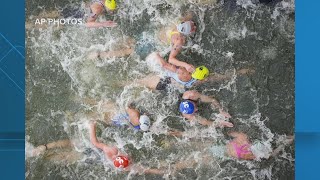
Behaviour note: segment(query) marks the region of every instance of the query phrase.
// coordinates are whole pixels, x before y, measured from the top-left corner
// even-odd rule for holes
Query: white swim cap
[[[185,35],[190,35],[191,33],[191,29],[192,29],[191,25],[191,21],[187,21],[185,22],[180,23],[182,24],[177,25],[177,30],[181,33]]]
[[[150,121],[149,117],[145,115],[141,115],[139,120],[140,124],[140,129],[143,131],[148,131],[150,127]]]

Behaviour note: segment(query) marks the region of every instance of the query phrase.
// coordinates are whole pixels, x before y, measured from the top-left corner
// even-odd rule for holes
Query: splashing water
[[[162,1],[146,0],[128,1],[119,1],[117,15],[104,17],[101,19],[113,19],[120,25],[114,28],[90,29],[78,26],[64,26],[60,28],[50,26],[40,29],[35,27],[27,29],[27,59],[26,70],[27,74],[26,145],[26,179],[163,179],[274,179],[294,179],[294,145],[280,146],[278,156],[271,157],[273,149],[282,145],[285,140],[285,135],[293,134],[294,120],[294,0],[273,1],[268,4],[262,4],[255,0],[186,0],[180,1],[168,0]],[[231,78],[225,81],[209,83],[195,89],[207,95],[216,97],[232,116],[231,121],[235,126],[234,130],[247,132],[253,144],[252,150],[257,157],[255,161],[235,160],[223,154],[223,147],[227,141],[224,130],[191,125],[183,120],[177,110],[180,92],[173,90],[166,94],[151,91],[144,87],[129,83],[144,77],[152,72],[159,71],[159,67],[150,65],[145,59],[146,54],[157,49],[162,55],[167,54],[169,45],[161,42],[158,37],[162,29],[178,22],[180,16],[193,11],[193,19],[197,24],[197,32],[193,39],[189,39],[185,48],[178,57],[196,66],[205,65],[213,72],[224,74],[231,72]],[[99,107],[99,102],[112,101],[119,107],[119,111],[124,112],[125,107],[131,100],[136,100],[138,108],[147,111],[153,120],[150,132],[143,133],[128,129],[99,125],[97,134],[103,143],[117,144],[119,149],[129,154],[136,164],[154,168],[166,167],[170,172],[163,175],[151,175],[137,174],[133,171],[125,173],[114,170],[111,163],[105,160],[103,153],[93,147],[89,140],[88,123],[91,118],[87,114],[94,113],[101,118],[104,112]],[[83,1],[28,1],[26,22],[31,22],[42,12],[48,13],[55,11],[62,13],[69,11],[85,12]],[[78,159],[71,161],[58,161],[63,149],[58,149],[39,157],[29,157],[34,147],[62,139],[72,139]],[[129,41],[133,41],[135,51],[129,56],[118,58],[89,58],[90,54],[130,47]],[[181,160],[197,161],[196,166],[175,171],[173,167]],[[166,135],[170,129],[186,130],[186,134],[181,139]],[[219,115],[213,110],[203,110],[202,115],[213,120]],[[256,73],[241,75],[235,73],[242,68],[254,69]],[[210,156],[206,163],[201,157],[206,154]]]

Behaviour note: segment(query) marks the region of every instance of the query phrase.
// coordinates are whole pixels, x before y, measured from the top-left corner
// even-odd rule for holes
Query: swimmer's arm
[[[163,68],[167,70],[175,73],[177,71],[177,67],[169,63],[164,63],[166,64],[162,65]]]
[[[128,107],[126,110],[129,116],[130,120],[130,121],[134,121],[140,118],[140,114],[139,111],[133,108]]]
[[[108,146],[105,144],[101,143],[97,140],[96,133],[96,122],[92,122],[90,125],[90,140],[93,145],[98,148],[102,150],[103,150]]]
[[[168,59],[169,63],[170,63],[174,65],[186,68],[189,72],[192,72],[195,68],[191,65],[185,62],[183,62],[177,59],[176,57],[180,51],[181,51],[182,47],[181,45],[174,44],[171,51],[169,57],[169,61]]]
[[[173,47],[170,53],[168,61],[170,63],[177,66],[184,67],[186,68],[189,64],[185,62],[183,62],[177,59],[176,57],[179,52],[180,52],[177,48]],[[179,49],[181,49],[180,47]]]
[[[230,75],[226,75],[215,73],[211,73],[208,78],[205,79],[206,82],[217,82],[225,80],[230,79],[232,78],[232,74],[230,77]]]
[[[214,124],[213,121],[210,121],[205,118],[204,118],[200,116],[195,116],[195,120],[200,124],[206,126],[210,126]]]
[[[217,108],[219,110],[220,114],[226,117],[227,118],[231,118],[231,116],[228,112],[224,111],[218,100],[214,98],[204,95],[200,94],[199,99],[200,97],[200,101],[208,103],[211,103],[211,105],[213,108]]]
[[[86,18],[87,23],[94,22],[96,21],[99,15],[97,12],[97,14],[93,13],[91,14],[90,15],[87,19]]]
[[[158,58],[157,57],[158,63],[158,65],[159,63],[161,67],[167,70],[172,72],[176,72],[177,71],[177,67],[176,66],[171,64],[167,62],[157,54]]]
[[[227,118],[231,118],[231,116],[227,111],[223,110],[222,106],[220,104],[217,100],[213,98],[212,105],[217,108],[219,109],[219,113]]]
[[[198,122],[199,124],[207,126],[210,126],[214,123],[211,121],[207,120],[207,119],[200,116],[196,116],[192,114],[182,114],[183,116],[184,117],[190,121]]]
[[[182,49],[182,43],[174,43],[172,46],[172,47],[169,57],[169,62],[173,64],[175,63],[170,62],[177,57],[176,56],[180,53],[180,52]]]
[[[189,99],[195,101],[197,101],[201,96],[202,95],[198,92],[194,90],[190,90],[185,92],[184,93],[182,97],[184,99]]]
[[[206,102],[210,103],[211,101],[211,105],[216,108],[220,110],[222,110],[222,107],[217,99],[213,98],[203,95],[202,96],[201,94],[200,99],[202,102]]]
[[[211,103],[211,106],[215,107],[213,108],[218,108],[221,115],[226,116],[224,117],[230,118],[231,116],[228,112],[224,111],[222,107],[218,101],[214,98],[204,95],[203,95],[196,91],[188,91],[183,94],[183,99],[190,99],[196,101],[197,101],[199,98],[201,102],[210,103]]]

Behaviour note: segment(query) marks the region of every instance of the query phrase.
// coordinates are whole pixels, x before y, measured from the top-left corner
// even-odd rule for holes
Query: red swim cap
[[[115,167],[120,168],[125,168],[129,165],[129,161],[127,157],[123,156],[117,156],[115,160],[114,159],[114,163]]]

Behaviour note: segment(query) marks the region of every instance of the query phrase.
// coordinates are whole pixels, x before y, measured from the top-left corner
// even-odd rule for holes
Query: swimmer
[[[117,147],[115,146],[104,144],[99,142],[96,136],[96,122],[91,122],[90,127],[90,140],[93,145],[97,148],[103,150],[104,153],[106,158],[110,161],[112,161],[115,167],[120,168],[118,167],[127,168],[129,165],[129,159],[126,155],[120,154]]]
[[[99,106],[100,111],[104,112],[103,113],[103,117],[102,118],[95,112],[88,114],[90,120],[101,119],[103,118],[105,123],[106,122],[108,125],[112,125],[120,127],[130,127],[135,130],[144,132],[149,131],[149,130],[151,126],[151,121],[149,117],[144,113],[141,113],[137,108],[136,110],[135,106],[132,102],[127,106],[125,114],[120,112],[118,107],[114,103],[110,102],[100,102],[98,106]],[[96,105],[97,103],[93,101],[87,100],[90,104]]]
[[[185,36],[189,36],[194,33],[195,33],[196,29],[196,26],[194,22],[192,21],[184,21],[186,22],[181,22],[178,26],[177,24],[177,29],[170,32],[170,34],[169,38],[171,39],[171,50],[168,61],[172,64],[178,66],[186,68],[187,71],[189,72],[193,72],[195,69],[196,68],[192,65],[182,61],[179,60],[175,57],[181,52],[182,48],[182,47],[185,43]]]
[[[246,134],[237,132],[232,132],[228,134],[229,136],[233,137],[233,141],[232,139],[226,146],[227,150],[227,154],[230,156],[238,159],[251,160],[255,159],[255,157],[251,150],[250,151],[251,144],[249,140],[248,141],[248,137]]]
[[[57,21],[61,19],[76,19],[79,26],[83,24],[87,27],[93,27],[91,28],[100,27],[114,27],[118,24],[112,21],[99,22],[95,22],[99,15],[103,14],[104,11],[111,11],[115,10],[116,4],[115,0],[107,0],[103,2],[99,0],[92,0],[91,4],[84,4],[82,9],[80,6],[75,8],[73,6],[69,6],[63,9],[62,11],[54,10],[46,12],[47,11],[43,11],[37,16],[32,16],[28,17],[26,23],[25,27],[29,30],[35,28],[40,29],[48,28],[49,25],[54,25],[55,28],[60,29],[65,25],[55,22],[48,22],[48,19],[55,20]],[[88,15],[83,10],[89,8],[89,6],[92,13]],[[86,16],[90,16],[86,19],[87,23],[82,21]],[[42,22],[42,20],[45,21],[46,22]]]
[[[171,51],[169,57],[169,63],[180,67],[184,67],[187,71],[191,73],[195,70],[194,66],[185,62],[179,60],[175,57],[181,52],[183,46],[186,42],[186,38],[187,36],[191,36],[195,33],[197,28],[195,22],[192,21],[192,16],[190,12],[187,17],[183,18],[181,23],[180,23],[171,29],[166,31],[165,33],[161,32],[160,39],[162,39],[163,42],[165,38],[169,42],[170,42],[171,47]],[[166,35],[166,37],[161,37],[161,36]]]
[[[106,27],[113,27],[117,26],[117,23],[113,22],[114,21],[96,22],[97,18],[105,12],[113,12],[116,8],[117,5],[115,0],[104,0],[106,1],[100,0],[92,0],[92,2],[90,6],[91,12],[92,12],[87,19],[86,26],[87,27],[91,28]]]
[[[154,52],[149,55],[145,60],[154,63],[158,64],[166,71],[166,75],[164,77],[160,77],[154,74],[151,74],[146,77],[136,81],[139,85],[148,87],[149,89],[156,90],[167,90],[167,89],[171,83],[176,87],[181,89],[188,88],[199,85],[203,83],[208,82],[221,81],[227,79],[231,79],[233,74],[229,73],[225,75],[215,73],[211,76],[209,70],[205,66],[201,66],[197,67],[193,73],[188,72],[184,67],[178,67],[166,62],[159,54]],[[243,74],[249,74],[255,71],[248,69],[242,69],[235,73],[242,75]]]
[[[248,136],[244,133],[240,132],[236,132],[232,131],[234,132],[230,132],[227,134],[233,138],[233,139],[227,142],[223,149],[223,153],[230,157],[241,160],[252,160],[256,159],[256,158],[251,149],[252,144],[249,140]],[[292,143],[294,139],[294,136],[287,136],[287,140],[284,140],[283,144],[274,149],[270,157],[273,157],[277,155],[284,147],[284,146],[288,145]],[[177,136],[184,136],[186,132],[176,131],[171,131],[173,132],[169,133],[170,135]],[[210,151],[217,150],[217,146],[209,147],[208,145],[207,149]],[[202,149],[206,149],[206,147],[204,147],[199,144],[194,146],[201,146]],[[205,155],[206,158],[212,156],[210,155]]]
[[[135,164],[133,164],[131,159],[126,154],[120,153],[117,147],[112,145],[108,145],[100,142],[99,141],[96,136],[96,122],[90,122],[90,142],[97,148],[103,151],[106,160],[113,164],[113,167],[119,170],[127,171],[131,171],[136,172],[140,174],[159,174],[161,175],[165,173],[165,170],[156,169],[148,168]],[[45,153],[47,151],[53,150],[59,148],[68,148],[73,147],[71,140],[60,140],[58,141],[39,146],[33,150],[32,155],[34,156],[38,156]],[[71,157],[73,161],[80,160],[80,153],[73,151],[66,153],[62,152],[50,160],[59,161],[70,161]]]
[[[178,67],[166,62],[160,55],[156,53],[151,53],[147,58],[147,62],[149,58],[150,59],[158,64],[167,71],[166,73],[166,77],[162,78],[161,78],[156,75],[150,75],[145,78],[138,80],[137,83],[143,86],[145,86],[153,90],[166,90],[169,84],[173,84],[178,87],[183,88],[185,87],[188,88],[192,87],[193,85],[200,84],[200,81],[204,80],[209,74],[209,70],[206,67],[202,66],[200,67],[192,74],[189,72],[183,67]]]
[[[93,145],[97,148],[103,150],[105,156],[109,161],[113,162],[114,167],[125,171],[130,171],[131,169],[147,174],[164,174],[163,170],[156,169],[152,169],[139,166],[135,166],[130,162],[131,160],[127,155],[121,154],[116,146],[109,145],[105,144],[99,142],[96,136],[96,124],[95,122],[91,122],[90,127],[90,140]]]
[[[228,112],[224,111],[222,107],[218,101],[214,98],[204,95],[203,95],[196,91],[187,91],[183,94],[182,99],[183,99],[180,103],[179,107],[179,111],[181,112],[183,117],[184,117],[190,121],[194,121],[198,123],[203,125],[210,126],[215,124],[214,121],[207,120],[207,119],[197,115],[197,110],[198,112],[197,105],[198,101],[207,103],[211,103],[211,107],[216,108],[219,110],[220,115],[224,116],[226,118],[231,118],[231,116]],[[225,121],[219,121],[219,125],[226,127],[233,127],[233,124],[229,122]]]
[[[171,172],[175,173],[183,169],[189,168],[193,168],[197,165],[208,165],[216,160],[217,157],[223,158],[230,157],[239,160],[256,160],[256,156],[254,154],[252,149],[252,145],[249,140],[248,136],[244,133],[240,132],[231,132],[227,134],[234,138],[229,141],[224,145],[212,145],[212,143],[204,143],[200,141],[194,142],[187,142],[192,143],[192,147],[196,149],[201,152],[201,155],[196,157],[192,156],[185,160],[182,160],[177,162],[170,167],[172,167]],[[287,136],[287,139],[283,141],[281,145],[275,149],[273,151],[270,156],[265,158],[275,157],[279,152],[284,150],[284,147],[291,144],[294,140],[294,136]],[[171,135],[178,136],[184,136],[185,132],[176,131]],[[179,158],[182,159],[184,158]]]
[[[155,50],[155,45],[151,42],[146,41],[138,38],[132,38],[127,36],[123,38],[122,38],[111,45],[111,50],[107,51],[95,51],[89,52],[88,56],[88,59],[97,59],[104,58],[102,59],[115,57],[117,58],[129,56],[134,53],[137,55],[139,55],[141,59],[145,59],[149,54]]]

